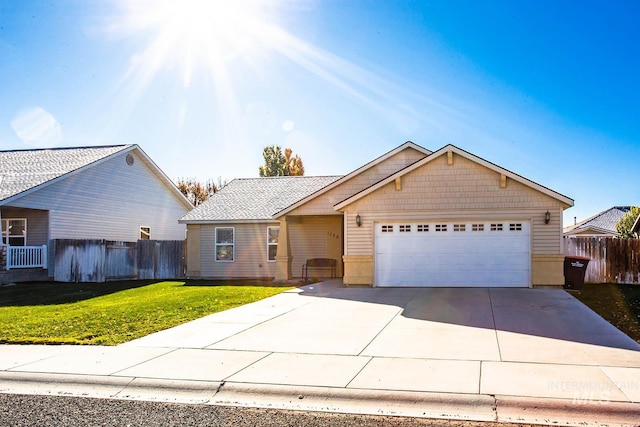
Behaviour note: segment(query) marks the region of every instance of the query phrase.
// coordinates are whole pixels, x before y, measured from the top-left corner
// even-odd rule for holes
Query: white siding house
[[[64,148],[45,150],[17,150],[0,152],[0,221],[2,225],[2,239],[0,243],[5,259],[0,261],[0,271],[6,264],[7,245],[33,247],[48,245],[54,239],[99,239],[134,242],[140,239],[167,240],[185,240],[185,225],[177,223],[179,219],[193,207],[173,183],[136,144],[100,147]]]

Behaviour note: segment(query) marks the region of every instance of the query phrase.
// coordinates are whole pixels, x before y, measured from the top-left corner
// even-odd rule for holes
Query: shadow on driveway
[[[563,290],[549,289],[502,288],[392,288],[346,287],[335,280],[302,287],[301,295],[367,303],[393,305],[402,309],[399,316],[390,322],[389,327],[427,329],[441,329],[450,326],[457,326],[495,330],[499,338],[512,334],[545,338],[621,349],[640,351],[640,345],[606,321],[578,300]]]

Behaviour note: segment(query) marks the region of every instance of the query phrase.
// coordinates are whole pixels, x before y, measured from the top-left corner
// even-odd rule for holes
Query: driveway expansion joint
[[[374,358],[373,356],[369,356],[369,359],[358,371],[349,381],[345,386],[344,388],[349,388],[350,384],[356,379],[371,362]],[[360,357],[367,357],[365,356],[357,356]]]
[[[330,292],[330,298],[320,295],[289,297],[279,306],[277,300],[267,301],[250,319],[240,307],[226,314],[260,330],[236,332],[227,348],[194,349],[174,344],[181,330],[158,335],[159,347],[127,345],[106,349],[57,349],[50,346],[0,345],[0,393],[58,395],[236,406],[246,406],[360,414],[401,415],[412,417],[583,426],[636,425],[640,408],[640,346],[628,344],[630,339],[575,301],[562,311],[548,301],[564,294],[523,290],[489,290],[489,298],[478,298],[478,289],[418,289],[393,297],[389,289],[364,288]],[[608,387],[610,401],[604,403],[571,396],[582,384]],[[292,332],[292,323],[281,317],[292,312],[312,328]],[[215,314],[211,322],[193,323],[195,330],[205,335],[216,328]],[[492,345],[499,336],[498,351],[477,351],[485,345]],[[353,333],[342,333],[353,320],[359,322]],[[294,385],[282,385],[295,374]],[[236,375],[250,368],[250,375]],[[397,363],[398,370],[387,368]]]
[[[493,326],[494,331],[495,335],[496,343],[498,354],[499,360],[503,362],[502,354],[500,346],[500,341],[498,335],[498,330],[495,317],[495,311],[493,306],[493,302],[491,294],[491,288],[487,288],[487,291],[489,300],[489,304],[491,311]]]

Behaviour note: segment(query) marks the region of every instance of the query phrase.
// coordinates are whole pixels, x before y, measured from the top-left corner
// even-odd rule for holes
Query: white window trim
[[[6,218],[2,217],[0,225],[0,243],[4,244],[9,245],[9,221],[24,221],[24,245],[21,246],[27,246],[27,234],[28,236],[27,227],[27,222],[28,224],[27,218]],[[2,223],[6,223],[4,227],[6,234],[2,231]],[[6,243],[3,242],[6,237]]]
[[[235,262],[235,227],[215,227],[214,234],[214,257],[216,262],[222,262],[226,263],[231,262]],[[217,235],[219,229],[231,229],[233,234],[233,239],[232,243],[218,243]],[[232,259],[228,260],[218,260],[218,252],[217,250],[218,246],[232,246]]]
[[[277,249],[279,242],[279,236],[280,226],[268,226],[267,229],[267,262],[276,262],[275,257],[273,260],[269,259],[269,252],[270,246],[275,246],[276,248],[276,255],[277,253]],[[270,229],[278,229],[278,242],[276,243],[270,243],[269,240],[270,233]]]

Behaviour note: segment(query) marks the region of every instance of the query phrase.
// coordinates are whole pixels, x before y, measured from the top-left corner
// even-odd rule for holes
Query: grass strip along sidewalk
[[[147,282],[133,281],[129,282],[86,283],[27,283],[9,287],[0,288],[0,343],[79,344],[116,345],[214,313],[260,300],[292,288],[269,286],[269,282],[250,281],[240,282],[188,282],[181,281]]]
[[[581,291],[571,291],[569,292],[614,326],[622,331],[636,341],[640,343],[640,285],[634,284],[596,284],[587,283]]]

